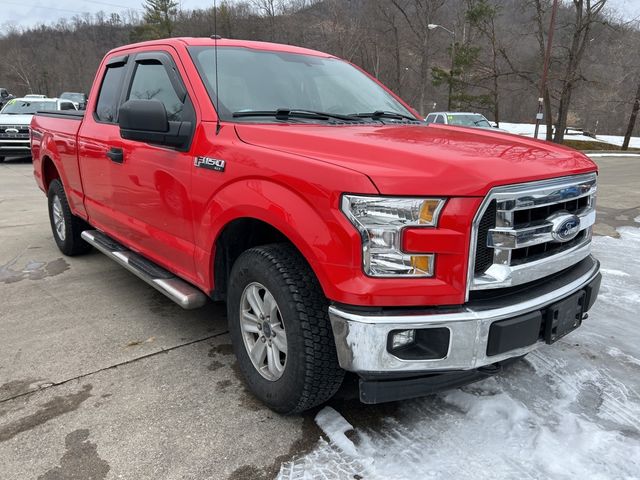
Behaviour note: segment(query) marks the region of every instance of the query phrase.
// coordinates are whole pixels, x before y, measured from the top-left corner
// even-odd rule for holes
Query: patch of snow
[[[339,448],[345,453],[352,456],[356,456],[357,452],[354,443],[345,436],[346,432],[353,430],[353,426],[341,415],[333,408],[326,406],[316,415],[315,420],[317,424],[327,436],[333,444]]]
[[[609,157],[639,157],[640,155],[639,153],[630,152],[628,153],[587,153],[587,154],[590,158]]]
[[[349,409],[348,422],[339,414],[340,404],[320,412],[316,420],[330,440],[321,440],[312,452],[283,465],[278,478],[282,480],[305,479],[363,479],[372,480],[447,479],[552,479],[566,480],[580,478],[603,480],[616,479],[639,480],[640,473],[640,228],[621,227],[620,238],[594,237],[593,253],[602,263],[602,284],[600,297],[581,328],[551,346],[543,346],[495,377],[458,389],[412,401],[398,402],[393,415],[385,417],[377,407],[362,405],[361,410]],[[372,427],[367,420],[376,411],[380,416],[379,423]],[[344,435],[352,426],[354,430],[349,439]],[[368,412],[360,418],[358,411]]]
[[[622,146],[624,140],[624,136],[602,135],[598,135],[598,138],[608,143],[614,144],[618,146]],[[629,145],[630,148],[640,148],[640,137],[631,137]]]
[[[584,135],[578,130],[569,129],[565,137],[570,140],[589,141],[598,141],[620,146],[623,144],[624,136],[612,135],[597,135],[595,139],[591,137]],[[500,128],[510,133],[526,136],[533,137],[535,129],[535,124],[525,123],[520,123],[500,122]],[[640,148],[640,137],[631,137],[629,147],[632,148]],[[541,124],[539,130],[538,138],[544,140],[546,135],[546,125]],[[626,156],[628,154],[621,154]]]

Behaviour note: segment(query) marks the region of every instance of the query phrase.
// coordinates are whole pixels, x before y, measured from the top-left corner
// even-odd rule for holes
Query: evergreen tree
[[[143,7],[144,9],[143,24],[135,28],[131,36],[132,40],[136,41],[140,41],[172,37],[174,32],[174,26],[178,11],[178,2],[175,0],[145,0]]]

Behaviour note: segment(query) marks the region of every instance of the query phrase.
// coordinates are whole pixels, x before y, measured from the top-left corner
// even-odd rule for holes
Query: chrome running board
[[[110,258],[159,291],[185,309],[194,309],[203,306],[207,301],[207,297],[202,291],[146,258],[128,249],[123,245],[98,230],[85,230],[81,235],[85,241]]]

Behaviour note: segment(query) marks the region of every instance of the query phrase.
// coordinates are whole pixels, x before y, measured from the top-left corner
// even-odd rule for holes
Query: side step
[[[144,257],[128,249],[123,245],[98,230],[85,230],[81,235],[84,240],[159,291],[185,309],[194,309],[203,306],[207,301],[207,296],[200,290]]]

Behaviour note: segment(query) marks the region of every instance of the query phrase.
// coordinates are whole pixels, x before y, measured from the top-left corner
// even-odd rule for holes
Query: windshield
[[[39,111],[53,111],[57,110],[57,102],[53,101],[35,101],[14,99],[7,103],[0,113],[5,114],[33,114]]]
[[[448,115],[448,123],[452,125],[468,126],[473,127],[486,127],[491,128],[492,126],[485,117],[479,114],[457,114],[455,115]]]
[[[84,95],[80,93],[64,93],[59,97],[62,99],[66,99],[71,101],[80,102],[84,101]]]
[[[397,113],[414,118],[412,114],[379,85],[362,72],[345,62],[337,59],[279,52],[263,51],[232,47],[220,47],[217,53],[220,115],[223,120],[241,121],[246,120],[273,121],[267,117],[233,116],[234,113],[258,111],[275,111],[281,109],[323,112],[341,115],[384,111]],[[189,47],[190,53],[214,103],[216,96],[215,88],[216,80],[214,47]]]

